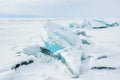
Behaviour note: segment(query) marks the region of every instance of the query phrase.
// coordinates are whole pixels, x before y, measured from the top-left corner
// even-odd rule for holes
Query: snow
[[[18,19],[16,19],[11,21],[9,20],[0,20],[0,53],[0,80],[108,80],[119,80],[120,78],[120,62],[119,64],[120,56],[120,40],[119,36],[120,32],[120,26],[110,27],[102,29],[94,29],[90,28],[93,25],[100,26],[102,26],[92,22],[93,19],[88,19],[84,20],[76,19],[69,20],[63,19],[57,19],[51,20],[51,21],[46,19],[42,20],[36,19],[26,21],[26,20]],[[41,52],[40,47],[44,47],[51,51],[52,57],[44,54]],[[107,67],[114,67],[115,69],[116,70],[112,70],[102,69],[104,70],[90,69],[93,67],[102,67],[100,66]],[[79,25],[80,26],[84,24],[85,27],[89,26],[89,28],[74,28],[75,27],[70,28],[70,23],[75,23],[75,25]],[[120,21],[119,19],[108,19],[102,21],[106,21],[111,24],[115,22]],[[28,62],[29,60],[33,60],[34,62],[30,64],[26,65],[21,65],[21,62],[25,62],[24,61]],[[76,31],[85,32],[86,36],[81,34],[77,36]],[[20,64],[19,68],[13,69],[11,68],[18,64]],[[85,40],[91,44],[83,44],[82,40],[81,39]],[[60,54],[62,58],[58,59]],[[56,57],[58,58],[54,58],[54,56]]]
[[[116,52],[120,52],[119,48],[120,48],[119,46],[120,42],[119,32],[120,34],[119,30],[120,32],[120,27],[114,27],[116,28],[111,28],[100,30],[102,29],[97,30],[93,30],[86,32],[90,35],[92,35],[90,39],[97,45],[98,45],[104,48],[110,49],[112,51]]]
[[[10,80],[13,76],[15,73],[15,71],[10,70],[5,72],[0,73],[0,80]]]

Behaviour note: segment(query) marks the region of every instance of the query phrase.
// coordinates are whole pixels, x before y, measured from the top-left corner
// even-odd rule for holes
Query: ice
[[[38,57],[38,54],[41,53],[40,46],[38,45],[32,45],[30,46],[25,46],[27,47],[23,48],[22,53],[29,55],[35,55],[33,56]]]
[[[69,71],[72,73],[73,77],[79,77],[80,73],[83,73],[79,70],[81,70],[81,61],[82,51],[81,50],[76,48],[77,47],[68,47],[70,48],[66,48],[62,50],[60,50],[54,54],[61,54],[61,55],[65,60],[64,64],[65,64]],[[75,57],[77,58],[74,58]]]
[[[75,35],[76,34],[68,30],[64,27],[55,23],[53,23],[49,21],[50,22],[46,22],[45,27],[47,31],[48,35],[48,38],[45,40],[43,40],[45,44],[46,48],[47,48],[52,52],[54,53],[55,52],[64,48],[71,46],[80,46],[81,44],[80,38],[79,38]]]
[[[0,45],[1,43],[0,49],[1,53],[0,54],[0,80],[54,80],[107,80],[105,79],[112,80],[119,80],[120,78],[120,66],[119,62],[120,54],[120,40],[119,35],[120,31],[120,27],[111,27],[100,29],[92,29],[90,28],[86,29],[82,29],[78,27],[76,28],[72,27],[71,29],[69,26],[71,23],[75,23],[79,25],[79,26],[85,24],[84,26],[88,27],[97,26],[101,26],[105,25],[105,24],[98,22],[92,20],[94,19],[89,19],[83,20],[82,21],[72,19],[72,20],[59,19],[51,20],[46,19],[42,21],[41,20],[37,20],[37,22],[33,20],[26,22],[28,21],[16,21],[8,22],[10,21],[0,23]],[[119,23],[115,20],[101,19],[96,19],[99,20],[105,21],[105,23],[111,24],[116,22]],[[32,59],[34,62],[30,64],[26,63],[23,66],[23,62],[28,62]],[[94,67],[102,67],[105,69],[93,69],[91,68],[96,68]],[[106,69],[107,68],[115,68],[114,70]],[[18,67],[17,63],[21,65]],[[45,23],[45,25],[42,24]],[[76,34],[78,33],[79,35]]]

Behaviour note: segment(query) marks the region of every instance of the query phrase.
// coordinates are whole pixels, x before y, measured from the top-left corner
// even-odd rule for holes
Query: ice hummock
[[[81,57],[82,53],[81,46],[82,45],[80,37],[79,37],[73,32],[60,25],[53,23],[49,21],[50,22],[46,22],[45,26],[44,26],[47,32],[47,37],[46,39],[42,38],[43,37],[45,36],[41,36],[41,37],[43,41],[45,45],[45,48],[51,52],[50,55],[57,60],[61,61],[66,67],[69,70],[73,77],[80,77],[78,76],[82,73],[81,70]],[[42,53],[39,45],[32,45],[34,46],[29,46],[23,49],[23,53],[24,53],[28,55],[34,55],[36,57],[40,57],[38,56],[42,55],[46,53]],[[74,62],[75,62],[77,61],[77,62],[75,65]],[[47,58],[45,57],[44,57],[45,59]],[[55,54],[52,54],[53,53]],[[74,58],[75,57],[77,58]]]
[[[23,49],[23,53],[27,54],[28,55],[34,55],[36,57],[40,58],[40,61],[44,62],[44,63],[48,61],[49,62],[57,60],[59,63],[59,61],[62,62],[67,69],[72,75],[73,77],[78,78],[80,74],[84,73],[86,70],[90,68],[91,63],[90,58],[96,58],[95,53],[94,55],[93,50],[97,50],[93,48],[97,47],[95,46],[90,46],[92,45],[91,43],[88,47],[88,44],[85,48],[83,45],[83,44],[86,45],[86,42],[80,42],[83,40],[79,37],[81,36],[76,35],[76,33],[68,29],[67,28],[52,22],[48,21],[48,23],[47,21],[44,27],[46,29],[47,35],[46,34],[47,38],[46,39],[42,37],[46,37],[41,35],[42,41],[44,42],[46,50],[49,50],[47,51],[53,56],[49,56],[43,55],[46,54],[46,53],[42,53],[40,46],[41,45],[35,45],[29,46]],[[88,50],[86,49],[90,49],[88,54],[87,50],[88,52]],[[86,41],[90,41],[88,40],[86,39]],[[47,55],[48,54],[50,54],[48,52]]]
[[[64,48],[71,46],[80,46],[81,45],[81,41],[79,37],[76,36],[74,32],[73,32],[68,29],[67,29],[64,27],[55,23],[53,23],[49,21],[47,23],[46,21],[45,27],[47,31],[47,34],[48,36],[46,40],[44,38],[43,41],[44,43],[46,48],[48,49],[53,53]],[[42,37],[44,37],[43,35]]]
[[[75,77],[79,77],[79,76],[82,72],[81,71],[82,67],[81,69],[82,61],[81,63],[82,51],[80,48],[73,47],[69,47],[64,49],[63,49],[56,52],[55,55],[56,55],[60,54],[63,58],[64,59],[63,62],[74,78]],[[75,57],[75,58],[74,59],[74,57]]]
[[[118,80],[120,76],[118,75],[120,74],[119,69],[120,69],[119,66],[120,65],[118,61],[119,61],[119,50],[120,46],[119,39],[119,33],[120,27],[112,27],[114,28],[102,29],[97,29],[99,30],[92,29],[87,32],[87,34],[91,36],[89,39],[93,41],[96,44],[101,46],[102,48],[95,46],[91,45],[88,45],[84,44],[84,47],[82,47],[83,53],[78,55],[81,55],[77,57],[77,53],[74,52],[78,49],[74,47],[76,46],[69,46],[74,48],[72,48],[72,49],[66,46],[67,47],[59,50],[59,48],[54,54],[58,53],[56,52],[61,52],[60,55],[65,57],[61,58],[61,57],[58,58],[64,61],[64,58],[66,61],[68,65],[69,63],[70,68],[76,73],[78,72],[79,68],[78,68],[76,63],[77,63],[76,59],[72,59],[72,55],[76,55],[75,57],[73,58],[78,58],[81,56],[81,57],[82,61],[80,61],[81,67],[83,74],[81,74],[79,78],[75,79],[78,80],[101,80],[101,79],[104,80],[108,79],[109,80],[114,80],[114,79]],[[12,80],[32,80],[34,79],[39,80],[37,79],[44,80],[74,80],[74,78],[71,78],[71,76],[68,77],[68,72],[66,72],[66,70],[63,64],[59,63],[61,61],[59,60],[53,60],[49,57],[44,55],[40,55],[39,60],[37,63],[35,60],[35,64],[27,65],[28,66],[23,66],[19,68],[14,72],[18,74],[11,75],[12,72],[7,71],[9,68],[9,66],[7,67],[6,65],[10,65],[9,64],[9,62],[12,66],[12,63],[10,63],[10,60],[14,61],[18,60],[18,58],[23,61],[23,59],[19,56],[15,56],[16,59],[13,59],[13,57],[9,59],[5,56],[2,56],[6,54],[5,53],[4,51],[7,51],[9,57],[12,52],[5,46],[4,48],[5,43],[8,44],[12,41],[16,46],[18,43],[14,43],[14,41],[18,41],[19,41],[19,43],[19,44],[23,44],[27,50],[26,51],[27,53],[31,53],[33,55],[37,52],[36,54],[41,54],[41,53],[38,46],[36,45],[28,47],[23,41],[20,41],[18,40],[23,40],[26,38],[31,36],[31,39],[34,39],[35,41],[31,42],[27,42],[30,44],[36,44],[36,35],[35,37],[36,33],[39,36],[40,33],[39,32],[43,33],[44,32],[40,25],[38,25],[35,27],[36,25],[31,25],[31,23],[29,23],[29,29],[28,29],[27,25],[19,27],[18,26],[20,26],[19,24],[15,24],[15,26],[8,24],[3,24],[6,25],[3,29],[1,28],[1,37],[1,43],[4,44],[4,45],[1,45],[1,56],[0,60],[5,62],[5,66],[2,65],[1,66],[0,71],[4,71],[6,72],[0,72],[0,80],[8,80],[9,77]],[[84,72],[83,72],[85,67],[90,65],[91,67],[89,68],[100,67],[115,67],[116,69],[112,71],[113,70],[93,70],[89,69],[88,71]],[[91,58],[94,59],[90,61],[84,59]],[[90,23],[94,26],[96,22],[94,22],[94,23],[90,21]],[[106,51],[106,49],[102,49],[104,48],[106,48],[111,51]],[[41,42],[40,40],[39,42],[40,36],[37,43]],[[6,34],[9,34],[8,37],[6,37]],[[100,26],[97,24],[95,25],[99,27]],[[42,36],[44,37],[48,36],[46,35]],[[15,36],[13,34],[17,35],[17,37]],[[88,41],[88,37],[87,39],[84,39]],[[14,36],[12,38],[11,35],[12,35]],[[83,41],[83,43],[86,43],[86,42]],[[48,39],[44,39],[45,41]],[[63,25],[63,22],[62,24],[59,25]],[[104,24],[99,25],[101,26]],[[29,33],[26,35],[24,34]],[[42,46],[41,44],[38,45]],[[71,75],[74,76],[75,78],[75,75]],[[10,27],[13,26],[13,28]],[[16,26],[18,27],[16,28],[15,28]],[[5,32],[8,31],[7,33]],[[16,32],[13,31],[18,31]],[[19,34],[17,33],[18,32],[19,32]],[[20,50],[22,49],[21,47]],[[39,50],[38,52],[36,51]],[[75,54],[71,54],[74,53],[75,53]],[[4,29],[5,27],[5,31]],[[69,59],[70,57],[70,61]]]

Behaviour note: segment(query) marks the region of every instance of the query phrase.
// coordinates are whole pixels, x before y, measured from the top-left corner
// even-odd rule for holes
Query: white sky
[[[0,17],[38,17],[47,18],[45,17],[52,18],[58,18],[63,17],[61,18],[68,17],[78,17],[82,18],[91,17],[109,17],[107,18],[115,17],[116,18],[120,17],[120,0],[0,0]]]

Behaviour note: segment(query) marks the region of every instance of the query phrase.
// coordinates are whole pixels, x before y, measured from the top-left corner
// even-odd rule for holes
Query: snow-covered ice
[[[120,25],[119,27],[120,20],[118,19],[87,19],[83,20],[79,19],[72,19],[68,20],[64,19],[56,19],[52,20],[48,19],[37,19],[29,20],[13,19],[12,21],[8,19],[7,19],[2,20],[1,18],[0,23],[0,57],[0,80],[115,80],[113,79],[118,80],[120,79],[120,62],[119,64],[120,56],[120,36],[119,38],[120,30]],[[114,23],[116,24],[117,23],[119,25],[113,25]],[[97,26],[97,29],[93,28]],[[108,26],[106,27],[102,28],[104,27],[102,26]],[[42,50],[41,48],[43,48],[43,52]]]

